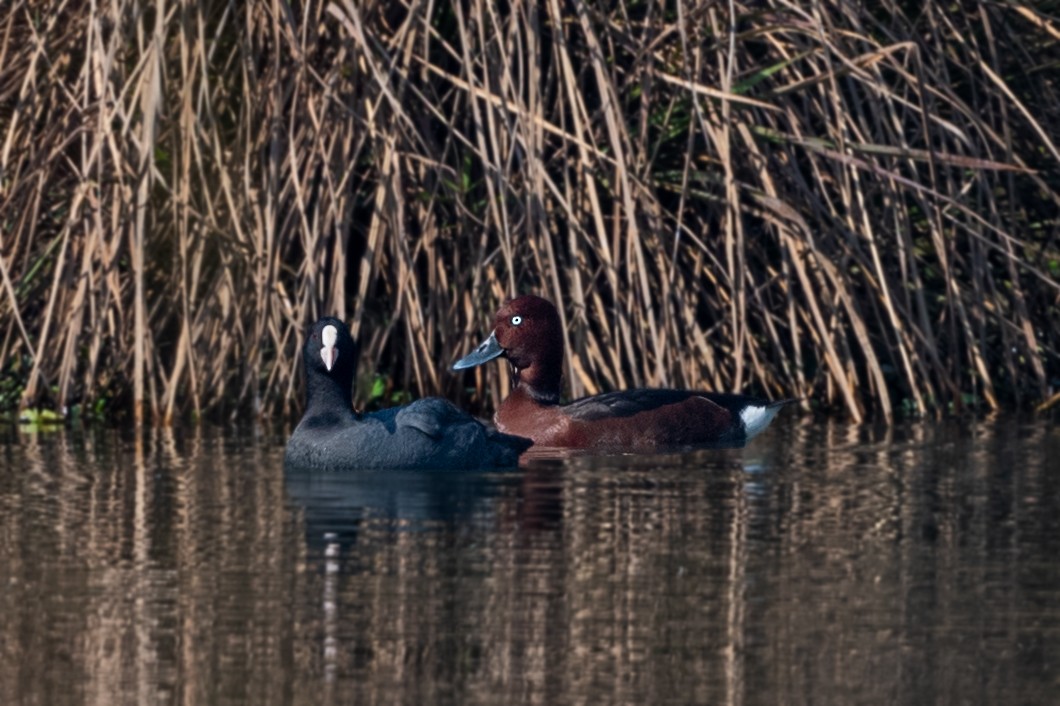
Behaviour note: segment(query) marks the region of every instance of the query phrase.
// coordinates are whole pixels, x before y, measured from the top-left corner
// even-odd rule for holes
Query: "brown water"
[[[258,434],[228,435],[205,429],[150,433],[139,442],[113,433],[8,434],[0,444],[0,704],[312,703],[761,704],[1046,704],[1060,701],[1060,433],[1048,423],[918,423],[888,430],[785,418],[746,449],[679,456],[538,461],[518,472],[491,474],[360,474],[285,477],[280,437]]]

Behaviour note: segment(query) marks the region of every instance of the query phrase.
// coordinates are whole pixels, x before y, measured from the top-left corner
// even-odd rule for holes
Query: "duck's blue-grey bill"
[[[489,361],[500,356],[505,352],[496,339],[495,334],[491,332],[490,336],[472,352],[452,365],[452,370],[461,370],[477,366]]]

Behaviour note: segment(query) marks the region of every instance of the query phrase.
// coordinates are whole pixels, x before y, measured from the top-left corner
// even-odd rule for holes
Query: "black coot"
[[[358,415],[352,410],[352,390],[358,354],[357,346],[344,323],[332,316],[316,321],[308,333],[303,351],[307,392],[305,413],[286,446],[285,465],[289,468],[311,470],[396,469],[458,470],[516,466],[519,454],[532,444],[530,440],[489,429],[445,399],[425,398],[403,407],[392,408],[375,413]]]

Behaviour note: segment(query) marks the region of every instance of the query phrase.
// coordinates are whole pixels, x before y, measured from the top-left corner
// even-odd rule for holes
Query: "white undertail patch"
[[[335,346],[338,335],[337,327],[329,324],[324,327],[321,333],[321,338],[323,345],[321,352],[322,359],[327,370],[330,371],[338,357],[338,351]]]
[[[744,426],[745,436],[745,440],[749,440],[765,429],[771,422],[779,411],[780,406],[771,406],[751,405],[740,411],[740,416]]]

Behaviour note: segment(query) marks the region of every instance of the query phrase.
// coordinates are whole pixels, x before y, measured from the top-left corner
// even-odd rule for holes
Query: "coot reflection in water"
[[[521,475],[516,471],[392,471],[310,472],[287,469],[284,474],[285,491],[292,507],[299,511],[304,522],[307,546],[318,549],[324,546],[348,547],[356,544],[361,528],[370,528],[374,531],[410,532],[435,530],[455,523],[480,524],[492,521],[490,499],[518,485]]]
[[[284,475],[281,433],[252,436],[200,429],[153,432],[138,439],[102,432],[7,436],[0,451],[0,703],[343,703],[363,701],[433,703],[1053,703],[1060,683],[1060,440],[1054,426],[1043,422],[914,424],[888,429],[782,419],[748,448],[673,456],[585,458],[533,463],[512,473]]]

